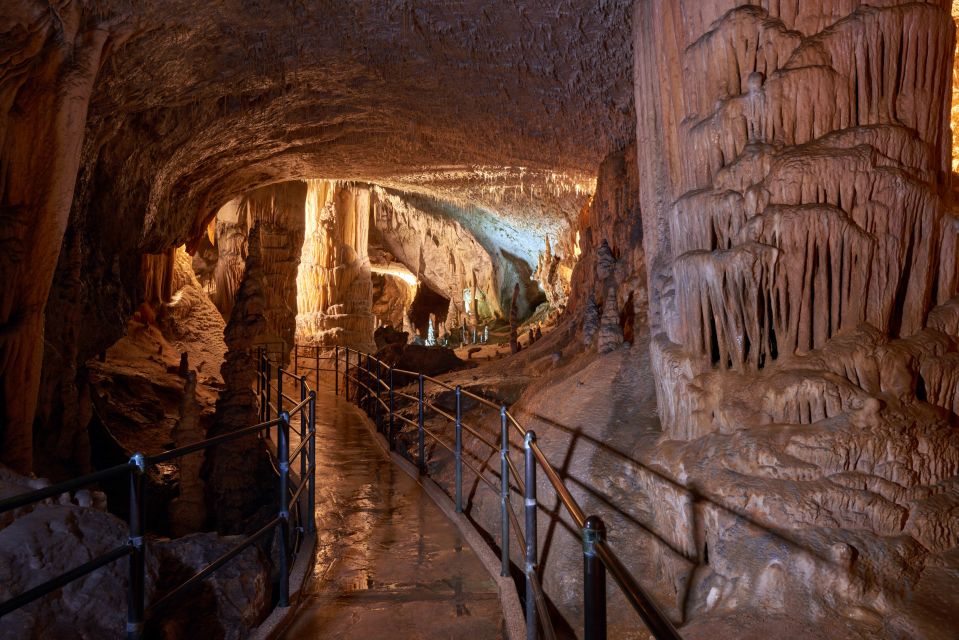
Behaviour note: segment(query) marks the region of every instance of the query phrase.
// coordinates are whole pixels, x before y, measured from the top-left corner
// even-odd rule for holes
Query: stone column
[[[370,188],[363,186],[318,180],[310,181],[307,199],[307,233],[298,277],[298,305],[297,334],[300,340],[325,345],[343,345],[373,351],[374,317],[372,311],[372,282],[368,244],[370,213]]]

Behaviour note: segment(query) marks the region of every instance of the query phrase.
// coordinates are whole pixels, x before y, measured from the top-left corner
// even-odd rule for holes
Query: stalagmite
[[[582,330],[582,334],[583,344],[589,348],[592,344],[600,325],[600,315],[598,307],[592,298],[588,298],[586,302],[585,306]]]
[[[617,349],[623,342],[623,332],[620,326],[619,309],[616,301],[617,295],[615,288],[610,287],[606,292],[597,338],[597,350],[601,355]]]
[[[298,278],[297,335],[301,342],[328,345],[344,345],[367,350],[372,349],[374,324],[371,275],[372,269],[368,251],[371,196],[370,187],[318,180],[310,180],[306,200],[308,226]]]
[[[170,504],[170,519],[175,535],[183,535],[201,530],[206,518],[206,512],[204,498],[204,484],[201,478],[201,468],[203,464],[203,452],[198,452],[183,457],[179,461],[179,496]],[[196,398],[196,371],[190,371],[185,374],[184,393],[180,409],[180,418],[173,432],[173,439],[176,447],[186,446],[204,440],[205,434],[199,424],[200,406]]]

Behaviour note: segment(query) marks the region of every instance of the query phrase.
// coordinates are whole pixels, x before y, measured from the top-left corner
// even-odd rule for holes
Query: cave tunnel
[[[0,638],[167,638],[657,638],[947,639],[959,630],[959,158],[955,3],[942,0],[755,2],[736,0],[383,1],[351,3],[152,2],[7,0],[0,16]]]

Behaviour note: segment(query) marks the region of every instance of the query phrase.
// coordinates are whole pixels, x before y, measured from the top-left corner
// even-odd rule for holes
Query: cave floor
[[[317,470],[316,513],[319,540],[316,565],[295,617],[283,638],[470,638],[474,640],[505,637],[497,586],[453,523],[435,505],[420,485],[395,465],[374,442],[357,408],[325,391],[317,397]]]

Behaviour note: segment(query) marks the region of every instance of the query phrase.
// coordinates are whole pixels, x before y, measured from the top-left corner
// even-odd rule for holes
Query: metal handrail
[[[390,447],[395,448],[393,425],[395,420],[417,428],[419,435],[419,469],[427,474],[424,443],[426,435],[454,455],[456,464],[455,500],[457,513],[462,511],[462,466],[466,466],[494,491],[500,494],[502,514],[501,550],[503,575],[509,575],[509,530],[511,524],[520,547],[527,553],[524,571],[527,587],[527,633],[529,639],[536,639],[541,626],[546,638],[554,637],[538,575],[535,531],[537,502],[536,497],[535,467],[541,468],[563,507],[582,532],[584,560],[584,627],[586,639],[606,638],[606,608],[605,575],[607,570],[656,640],[681,640],[674,626],[624,566],[605,540],[605,527],[598,516],[587,516],[539,446],[534,433],[524,428],[505,406],[471,392],[417,372],[392,367],[374,356],[346,347],[336,347],[333,357],[337,394],[340,376],[340,350],[346,355],[343,377],[348,400],[350,381],[367,392],[367,398],[378,400],[372,406],[381,406],[388,410]],[[501,444],[497,445],[461,421],[461,397],[467,397],[500,412]],[[500,488],[462,456],[461,437],[464,429],[501,457]],[[426,382],[456,393],[456,416],[426,400],[424,390]],[[454,423],[456,441],[453,448],[424,424],[425,408],[446,421]],[[523,439],[526,456],[526,478],[524,482],[509,455],[509,430],[513,430]],[[526,529],[534,535],[524,536],[508,495],[513,491],[525,496]],[[358,355],[355,370],[389,390],[389,405],[358,375],[350,375],[350,353]],[[396,396],[415,403],[419,410],[418,421],[399,414],[393,404]],[[393,376],[397,374],[411,377],[407,384],[418,383],[418,396],[395,389]],[[389,384],[380,376],[384,369],[390,374]],[[367,369],[360,368],[359,361],[362,357]],[[511,475],[516,486],[508,481]]]
[[[130,461],[96,472],[26,493],[0,500],[0,514],[24,506],[52,497],[76,490],[114,477],[129,472],[134,466]]]
[[[288,412],[281,411],[268,400],[274,388],[269,379],[271,364],[268,350],[260,345],[255,350],[258,356],[256,381],[261,419],[274,410],[278,417],[151,456],[136,453],[128,462],[53,485],[0,500],[0,514],[122,475],[128,475],[130,482],[129,542],[0,603],[0,618],[122,557],[130,556],[130,577],[128,589],[127,639],[139,640],[143,637],[145,620],[155,616],[172,602],[267,534],[279,530],[279,607],[289,607],[289,566],[290,510],[300,514],[299,501],[305,488],[309,486],[307,532],[315,532],[315,390],[309,389],[305,378],[299,378],[301,398]],[[268,433],[277,426],[278,444],[276,453],[280,487],[278,515],[257,531],[207,565],[146,609],[145,604],[145,508],[144,475],[148,467],[255,434]],[[299,413],[302,439],[291,456],[289,450],[290,415]],[[288,484],[290,460],[298,456],[301,463],[301,480],[291,498]],[[291,373],[278,366],[277,371],[277,396],[296,401],[281,393],[282,377]]]

